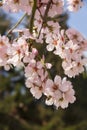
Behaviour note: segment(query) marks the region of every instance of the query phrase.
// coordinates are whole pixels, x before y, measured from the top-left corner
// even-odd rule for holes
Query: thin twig
[[[49,9],[50,9],[50,6],[52,2],[52,0],[49,0],[49,1],[46,8],[43,18],[43,22],[39,32],[38,37],[39,38],[41,31],[45,22],[46,22]]]
[[[27,14],[26,12],[17,23],[8,31],[7,36],[11,33],[12,33],[12,32],[22,21]]]

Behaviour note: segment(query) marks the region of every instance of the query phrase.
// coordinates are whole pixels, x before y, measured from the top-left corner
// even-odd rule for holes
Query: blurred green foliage
[[[1,9],[0,12],[0,34],[4,34],[6,31],[10,26],[10,22],[7,18],[7,16]]]
[[[18,69],[11,70],[8,72],[7,72],[2,68],[0,68],[0,130],[87,130],[87,83],[87,76],[86,72],[72,80],[73,85],[75,90],[76,90],[76,94],[77,100],[74,104],[70,104],[68,108],[64,110],[61,110],[59,107],[59,110],[56,110],[56,108],[52,106],[53,107],[46,106],[44,103],[44,98],[42,98],[38,101],[33,98],[29,91],[30,90],[26,88],[24,83],[25,79],[23,74],[23,70],[16,70]],[[47,55],[47,61],[52,61],[53,66],[53,70],[51,73],[53,74],[58,73],[62,76],[64,75],[61,66],[61,61],[59,57],[53,57],[55,56],[50,53],[49,55],[46,51],[45,54],[46,57]],[[3,13],[3,15],[0,15],[0,33],[4,34],[5,30],[8,28],[10,21],[6,21],[6,17]],[[43,52],[45,45],[42,46],[39,46],[40,53]],[[2,28],[2,21],[4,21],[4,25]],[[65,24],[67,20],[68,19],[65,19]],[[55,63],[55,61],[59,61]],[[55,68],[57,68],[57,72],[56,70]],[[55,76],[53,75],[52,75],[53,77]]]

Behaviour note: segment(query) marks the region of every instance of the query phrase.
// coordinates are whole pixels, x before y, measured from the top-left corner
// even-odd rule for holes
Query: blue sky
[[[70,13],[69,11],[69,17],[68,24],[69,26],[74,28],[81,32],[86,39],[87,37],[87,5],[84,6],[84,7],[77,12],[74,13]]]

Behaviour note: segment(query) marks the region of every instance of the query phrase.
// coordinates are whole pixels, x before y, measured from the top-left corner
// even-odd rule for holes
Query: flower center
[[[53,40],[53,44],[56,45],[57,45],[57,40]]]
[[[54,85],[53,88],[54,91],[58,90],[58,86],[56,85]]]
[[[1,40],[0,42],[0,46],[3,46],[4,44]]]
[[[19,3],[19,0],[14,0],[14,3]]]
[[[79,4],[79,1],[77,0],[74,1],[75,4]]]

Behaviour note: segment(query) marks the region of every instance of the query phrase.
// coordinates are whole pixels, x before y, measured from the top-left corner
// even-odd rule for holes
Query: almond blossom
[[[66,81],[68,80],[65,78],[61,79],[61,77],[57,75],[56,75],[54,79],[54,82],[50,79],[47,80],[45,88],[45,95],[47,96],[46,103],[48,105],[55,105],[58,110],[59,107],[63,108],[67,108],[69,103],[73,103],[76,99],[74,95],[75,93],[72,87],[72,85],[70,81]]]
[[[11,49],[8,49],[8,53],[10,56],[8,61],[6,62],[9,64],[13,64],[15,66],[23,66],[23,64],[22,60],[26,54],[27,56],[28,54],[28,43],[26,41],[23,37],[21,37],[16,41],[14,41],[11,47]]]
[[[86,66],[87,64],[87,58],[82,58],[82,59],[78,57],[78,59],[76,60],[71,60],[73,61],[69,60],[65,60],[62,62],[62,66],[64,70],[65,74],[72,78],[72,77],[76,77],[74,76],[78,75],[84,71],[84,66]]]
[[[78,11],[80,7],[81,8],[83,5],[83,1],[81,0],[67,0],[68,8],[70,11]]]
[[[77,31],[73,29],[69,29],[64,33],[63,29],[61,33],[59,33],[58,40],[58,44],[57,44],[55,49],[54,52],[55,55],[58,55],[63,59],[62,66],[64,70],[64,73],[70,77],[75,77],[75,76],[80,74],[78,73],[82,73],[84,70],[84,66],[86,66],[87,62],[87,58],[85,57],[84,56],[84,50],[87,50],[87,42],[85,38]]]
[[[47,36],[46,41],[47,44],[48,42],[47,49],[49,51],[53,51],[54,49],[54,47],[55,49],[59,42],[58,40],[58,36],[54,34],[51,36],[52,35]]]
[[[43,67],[42,62],[38,61],[40,62],[36,62],[35,60],[32,60],[32,62],[28,64],[25,68],[25,73],[26,81],[26,85],[29,89],[30,87],[30,91],[35,98],[37,99],[41,98],[42,94],[43,94],[44,90],[45,83],[48,76],[47,70],[46,72]],[[33,65],[32,63],[33,61]]]
[[[4,66],[5,69],[8,70],[10,69],[10,64],[7,63],[8,59],[9,59],[8,50],[9,49],[11,48],[11,45],[8,38],[5,36],[1,36],[0,34],[0,66]]]
[[[21,10],[29,14],[30,15],[32,8],[33,4],[33,0],[24,0],[26,1],[22,0],[3,0],[3,7],[4,9],[9,11],[12,12],[19,12]]]
[[[53,0],[49,10],[48,15],[52,17],[56,15],[59,15],[63,13],[64,0]]]

